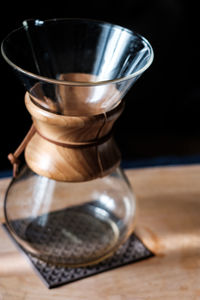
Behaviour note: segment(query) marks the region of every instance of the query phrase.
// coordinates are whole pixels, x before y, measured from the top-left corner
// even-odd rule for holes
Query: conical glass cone
[[[45,21],[35,20],[28,20],[23,22],[23,26],[9,34],[2,43],[2,54],[6,60],[15,70],[32,97],[32,99],[37,104],[48,110],[65,115],[85,115],[98,114],[109,110],[117,105],[129,88],[150,65],[153,59],[153,51],[148,41],[141,36],[129,30],[119,26],[102,22],[80,19],[54,19]]]

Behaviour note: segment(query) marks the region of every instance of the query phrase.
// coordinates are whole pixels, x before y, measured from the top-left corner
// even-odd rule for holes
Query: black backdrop
[[[155,57],[153,64],[144,74],[126,95],[126,109],[116,125],[115,130],[115,137],[121,149],[123,158],[130,159],[136,159],[140,157],[146,157],[176,154],[174,155],[200,154],[200,126],[199,122],[200,104],[200,87],[199,64],[200,45],[199,41],[200,29],[198,11],[198,1],[178,0],[156,0],[109,1],[70,1],[56,1],[48,2],[42,1],[5,2],[1,12],[1,40],[12,30],[19,27],[24,19],[34,18],[41,19],[72,17],[77,17],[97,19],[115,23],[135,30],[147,38],[153,46]],[[24,106],[24,88],[15,77],[10,68],[1,58],[1,128],[0,169],[6,169],[10,167],[6,157],[9,152],[14,150],[20,142],[31,124],[30,117]]]

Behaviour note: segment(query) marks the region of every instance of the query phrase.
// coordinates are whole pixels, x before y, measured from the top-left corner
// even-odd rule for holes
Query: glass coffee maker
[[[46,21],[34,20],[24,21],[22,27],[10,33],[2,42],[2,53],[4,58],[12,67],[26,88],[25,105],[32,117],[33,125],[22,144],[15,153],[9,155],[14,170],[13,179],[7,191],[4,203],[4,208],[6,223],[11,234],[24,249],[40,259],[56,264],[75,267],[97,263],[113,254],[127,239],[134,230],[136,213],[136,200],[127,178],[120,166],[120,153],[114,141],[112,134],[113,125],[124,109],[123,97],[133,84],[150,65],[153,59],[153,51],[148,41],[136,33],[123,27],[103,22],[81,19],[54,19]],[[26,165],[19,166],[19,155],[24,150]]]

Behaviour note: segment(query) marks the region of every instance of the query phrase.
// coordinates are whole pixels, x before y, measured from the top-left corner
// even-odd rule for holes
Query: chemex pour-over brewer
[[[2,43],[2,53],[4,58],[14,69],[26,88],[25,105],[32,117],[33,124],[24,141],[14,154],[8,155],[14,167],[14,177],[5,197],[5,218],[10,232],[22,247],[37,257],[46,261],[71,266],[80,266],[98,262],[112,254],[128,237],[134,229],[136,209],[135,198],[127,179],[120,167],[120,153],[112,137],[112,126],[124,109],[123,96],[144,71],[149,67],[153,59],[153,51],[148,41],[141,36],[123,27],[102,22],[80,19],[55,19],[46,21],[34,20],[24,21],[22,27],[10,33]],[[26,165],[19,169],[19,156],[24,149]]]

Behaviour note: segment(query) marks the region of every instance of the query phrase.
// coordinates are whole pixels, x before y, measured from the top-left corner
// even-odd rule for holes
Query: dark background
[[[124,159],[136,159],[175,155],[180,156],[200,154],[200,77],[199,73],[200,45],[199,41],[200,33],[200,28],[198,10],[198,1],[178,0],[154,0],[150,1],[140,0],[130,1],[94,1],[90,2],[86,1],[57,1],[53,2],[37,1],[5,3],[1,11],[1,40],[12,30],[21,26],[22,20],[31,18],[42,19],[73,17],[89,18],[111,22],[133,29],[147,38],[153,46],[155,57],[153,64],[143,75],[126,95],[126,109],[116,125],[115,130],[115,137],[120,148]],[[7,160],[7,153],[14,151],[29,128],[31,120],[23,101],[25,90],[1,56],[0,64],[1,70],[1,128],[0,169],[7,169],[11,166]]]

